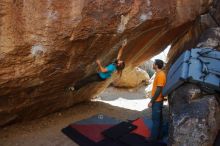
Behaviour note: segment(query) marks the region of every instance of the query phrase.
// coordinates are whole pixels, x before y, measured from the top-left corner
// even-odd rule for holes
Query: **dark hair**
[[[125,67],[125,62],[124,61],[119,65],[118,66],[116,61],[116,67],[118,71],[122,71]]]
[[[164,66],[164,62],[163,61],[159,59],[155,59],[155,65],[157,65],[159,69],[162,69]]]
[[[125,62],[124,61],[119,65],[117,64],[119,60],[116,60],[115,62],[117,71],[120,75],[120,78],[122,76],[122,72],[125,67]]]

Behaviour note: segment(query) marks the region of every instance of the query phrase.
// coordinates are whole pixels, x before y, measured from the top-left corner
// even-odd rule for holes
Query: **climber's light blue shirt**
[[[116,66],[113,62],[112,64],[110,64],[106,67],[107,71],[108,72],[100,72],[98,73],[101,78],[104,79],[110,78],[112,74],[116,71]]]

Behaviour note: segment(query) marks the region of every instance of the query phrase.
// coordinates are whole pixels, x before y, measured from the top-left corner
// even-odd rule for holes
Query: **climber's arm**
[[[107,72],[107,69],[101,65],[101,64],[100,60],[96,60],[96,62],[98,66],[100,71],[103,72]]]
[[[127,40],[124,40],[120,49],[119,50],[117,58],[117,60],[121,60],[121,58],[123,51],[124,48],[127,44]]]

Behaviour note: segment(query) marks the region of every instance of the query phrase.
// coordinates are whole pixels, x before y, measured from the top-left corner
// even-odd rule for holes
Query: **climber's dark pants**
[[[103,81],[105,80],[101,78],[98,73],[94,73],[96,74],[93,74],[89,76],[88,76],[81,80],[76,82],[76,84],[74,86],[75,89],[78,90],[84,86],[88,84],[94,82],[98,82]]]

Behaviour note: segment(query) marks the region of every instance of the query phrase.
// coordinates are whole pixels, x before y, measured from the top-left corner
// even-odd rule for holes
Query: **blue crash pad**
[[[215,49],[203,48],[197,48],[189,50],[188,50],[183,53],[176,61],[171,67],[168,73],[167,78],[167,82],[163,90],[163,95],[166,96],[185,82],[189,82],[204,86],[205,87],[209,88],[215,91],[220,91],[220,51],[214,50]]]

